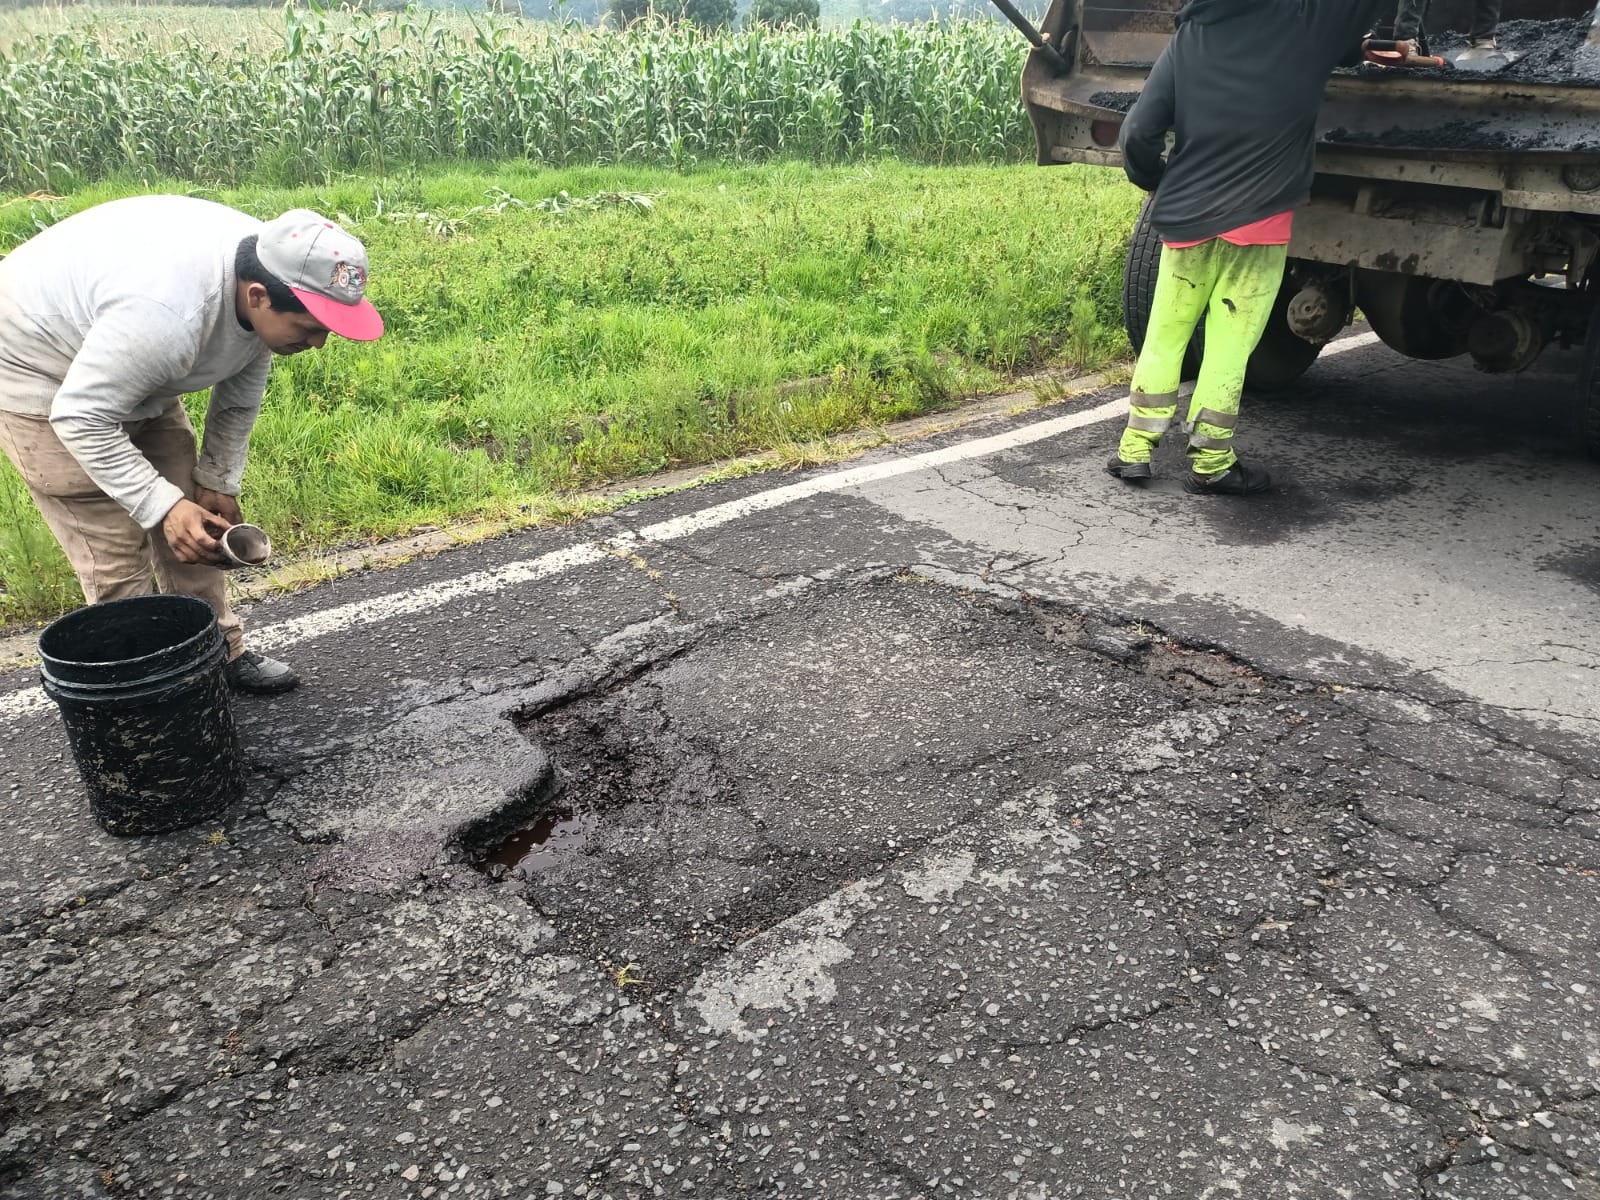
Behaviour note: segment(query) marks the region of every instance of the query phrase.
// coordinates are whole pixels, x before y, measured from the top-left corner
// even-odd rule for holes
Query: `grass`
[[[847,168],[783,164],[689,172],[597,167],[553,172],[521,163],[378,180],[355,178],[318,188],[204,193],[263,217],[299,204],[340,215],[370,246],[373,296],[391,333],[371,347],[342,342],[275,364],[245,479],[244,510],[290,555],[466,518],[505,519],[540,500],[595,484],[764,449],[794,447],[835,433],[938,409],[1035,365],[1097,365],[1125,351],[1118,301],[1122,254],[1138,196],[1108,173],[1079,168],[919,167],[890,162]],[[76,597],[64,563],[8,466],[0,475],[0,615],[14,622],[53,614]],[[105,184],[57,201],[21,200],[0,207],[0,251],[68,212],[134,189]],[[563,193],[595,204],[540,205]]]
[[[175,177],[212,184],[323,182],[352,169],[384,175],[426,164],[519,158],[560,166],[615,162],[672,166],[793,159],[832,164],[887,154],[927,163],[1021,161],[1034,149],[1016,87],[1026,43],[1009,28],[987,21],[846,28],[780,33],[752,29],[709,34],[651,23],[620,31],[418,10],[374,14],[296,10],[221,16],[198,9],[120,8],[15,13],[0,24],[0,77],[0,189],[70,191],[102,179]]]

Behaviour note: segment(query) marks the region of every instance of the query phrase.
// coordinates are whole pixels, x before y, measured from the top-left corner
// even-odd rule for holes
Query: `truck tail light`
[[[1117,144],[1121,125],[1121,121],[1096,120],[1091,123],[1090,130],[1091,138],[1096,145],[1103,147],[1111,147]]]

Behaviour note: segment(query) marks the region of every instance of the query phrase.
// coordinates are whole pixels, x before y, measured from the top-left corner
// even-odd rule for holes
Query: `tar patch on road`
[[[1556,571],[1595,592],[1600,593],[1600,545],[1571,551],[1546,558],[1542,565],[1544,569]]]
[[[1224,546],[1268,545],[1286,541],[1317,527],[1339,524],[1374,510],[1380,510],[1411,492],[1415,485],[1409,480],[1369,476],[1335,480],[1287,478],[1288,472],[1280,468],[1280,477],[1275,483],[1270,499],[1261,503],[1221,497],[1197,510],[1196,514]]]

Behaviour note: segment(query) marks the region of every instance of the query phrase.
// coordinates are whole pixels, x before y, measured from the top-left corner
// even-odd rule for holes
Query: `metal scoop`
[[[258,526],[246,523],[231,525],[219,539],[224,559],[219,565],[226,569],[261,566],[267,562],[271,555],[271,543],[267,534]]]
[[[1492,74],[1505,69],[1514,63],[1519,56],[1512,52],[1484,47],[1470,47],[1452,54],[1447,60],[1451,68],[1459,72],[1478,74]]]

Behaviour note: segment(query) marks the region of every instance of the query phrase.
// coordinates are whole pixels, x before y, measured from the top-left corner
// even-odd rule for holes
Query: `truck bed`
[[[1514,61],[1494,74],[1476,74],[1450,69],[1362,67],[1335,73],[1318,121],[1318,142],[1332,152],[1348,150],[1400,158],[1423,151],[1431,162],[1525,163],[1554,166],[1600,158],[1600,19],[1591,0],[1539,0],[1517,6],[1520,12],[1547,11],[1549,19],[1507,21],[1500,27],[1500,46]],[[1091,145],[1040,145],[1040,161],[1118,162],[1110,130],[1136,99],[1150,65],[1170,38],[1177,0],[1088,0],[1080,6],[1072,0],[1055,0],[1043,26],[1056,46],[1072,42],[1074,71],[1055,75],[1042,61],[1031,61],[1023,79],[1023,97],[1031,112],[1049,110],[1101,123]],[[1431,52],[1447,55],[1465,47],[1465,36],[1437,27],[1429,35]],[[1448,2],[1435,3],[1435,19],[1454,16]]]

